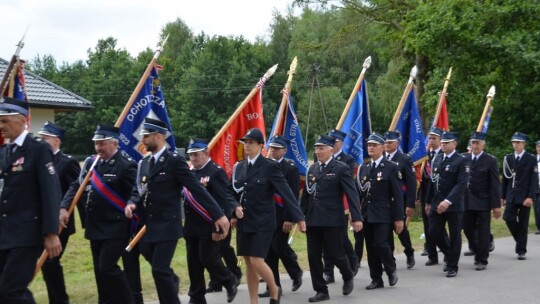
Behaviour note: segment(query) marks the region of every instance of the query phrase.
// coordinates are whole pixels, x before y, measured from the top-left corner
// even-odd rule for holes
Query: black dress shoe
[[[467,250],[469,251],[464,252],[464,256],[472,256],[476,255],[476,252],[472,250]]]
[[[457,271],[453,270],[454,269],[449,269],[446,274],[446,277],[451,278],[451,277],[455,277],[457,275]]]
[[[211,284],[210,283],[207,289],[206,288],[206,293],[221,292],[222,290],[222,286],[218,286]]]
[[[443,267],[443,272],[448,272],[450,269],[446,263],[445,263]]]
[[[276,299],[270,299],[269,304],[278,304],[280,303],[280,299],[282,295],[282,290],[280,286],[278,286],[278,298]]]
[[[324,274],[324,279],[327,285],[328,284],[335,283],[335,279],[333,275]]]
[[[237,286],[235,283],[232,287],[227,289],[227,302],[230,303],[233,301],[237,294]]]
[[[526,258],[525,253],[521,253],[523,254],[518,254],[518,260],[526,260]]]
[[[475,270],[480,271],[486,270],[487,265],[480,263],[477,266],[476,264]]]
[[[439,264],[438,263],[438,261],[432,259],[428,259],[428,260],[425,264],[425,266],[430,266]]]
[[[427,250],[425,248],[421,254],[421,256],[428,256],[429,254]]]
[[[303,274],[302,270],[292,281],[292,290],[293,292],[298,290],[301,286],[303,282],[302,278]]]
[[[398,280],[397,271],[395,271],[389,274],[388,275],[389,281],[389,285],[392,286],[396,285],[396,284]]]
[[[540,235],[540,230],[538,230],[533,234],[537,235]]]
[[[317,292],[318,293],[314,296],[309,298],[308,301],[311,302],[319,302],[327,300],[331,299],[330,298],[328,294],[329,293]]]
[[[415,265],[415,260],[414,255],[409,255],[411,256],[407,256],[407,269],[410,269],[414,267]]]
[[[357,274],[360,267],[360,264],[358,263],[352,268],[353,272],[353,276],[354,278]]]
[[[384,288],[384,283],[381,281],[372,281],[370,284],[365,287],[367,290],[371,290],[379,288]]]
[[[261,298],[265,298],[270,297],[270,291],[267,289],[265,292],[261,293],[260,293],[257,295]]]
[[[227,302],[229,303],[233,301],[236,296],[238,289],[237,289],[240,284],[240,283],[239,279],[235,276],[233,274],[232,279],[233,277],[232,281],[229,286],[226,286],[227,294]]]
[[[354,287],[354,282],[352,278],[348,280],[344,280],[343,286],[342,289],[343,295],[348,295],[353,291]]]
[[[495,245],[493,239],[490,243],[489,248],[489,252],[491,252],[495,250]]]

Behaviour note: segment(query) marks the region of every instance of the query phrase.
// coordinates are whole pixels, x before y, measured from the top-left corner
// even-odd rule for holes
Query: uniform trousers
[[[129,252],[125,251],[122,256],[122,262],[124,266],[124,271],[132,291],[133,297],[136,304],[143,304],[144,302],[142,293],[142,289],[140,269],[140,263],[139,259],[140,255],[140,248],[138,242]]]
[[[143,240],[140,244],[141,253],[150,264],[152,269],[152,274],[160,303],[175,303],[179,304],[180,302],[178,295],[179,291],[179,279],[170,266],[178,241],[174,240],[151,243],[146,242]]]
[[[463,221],[463,230],[469,242],[469,249],[475,253],[475,262],[477,262],[486,265],[488,264],[490,241],[490,234],[491,210],[468,210],[464,212]]]
[[[534,212],[535,224],[537,228],[537,231],[540,231],[540,194],[537,194],[536,200],[534,202]]]
[[[364,234],[366,245],[369,269],[372,281],[377,282],[382,282],[382,276],[383,270],[388,274],[393,273],[396,269],[396,265],[390,245],[388,241],[388,235],[392,233],[392,223],[375,223],[365,222],[364,227]]]
[[[118,262],[123,253],[125,248],[128,243],[128,239],[111,239],[109,240],[90,240],[90,242],[97,288],[98,289],[99,303],[134,303],[132,293],[126,275],[118,265]]]
[[[518,254],[525,254],[527,251],[528,224],[529,226],[530,207],[526,207],[521,204],[511,203],[507,203],[503,217],[513,237],[516,242],[515,251]]]
[[[268,254],[265,260],[268,265],[271,269],[273,273],[275,281],[277,286],[281,286],[279,272],[279,260],[281,260],[287,272],[291,278],[296,278],[302,274],[302,271],[297,261],[289,249],[290,248],[288,244],[289,233],[283,232],[282,228],[278,227],[274,233],[271,246]]]
[[[42,246],[31,246],[27,247],[21,247],[17,248],[0,250],[0,303],[35,303],[33,296],[28,287],[32,279],[37,260],[42,250]]]
[[[223,259],[227,268],[239,279],[242,277],[242,272],[238,265],[238,259],[236,255],[235,251],[231,244],[232,233],[229,233],[225,239],[220,242],[220,255]],[[215,278],[214,278],[212,273],[210,273],[210,279],[209,286],[216,287],[221,287],[224,282],[220,282]]]
[[[430,214],[429,223],[430,234],[435,242],[436,246],[438,246],[444,254],[449,271],[450,270],[458,271],[458,265],[461,253],[462,243],[462,239],[461,235],[463,219],[463,212],[446,212],[439,214],[434,210],[432,209]],[[449,239],[445,238],[445,229],[446,223],[448,223]]]
[[[429,228],[429,215],[426,213],[425,208],[425,204],[422,203],[422,216],[424,232],[425,240],[425,248],[428,254],[429,259],[434,261],[438,261],[438,254],[436,246],[431,236]]]
[[[357,269],[359,261],[358,257],[350,240],[348,234],[348,225],[343,227],[342,234],[342,238],[343,246],[351,268],[353,272]],[[334,265],[335,265],[334,261],[325,254],[323,254],[324,264],[324,273],[328,275],[333,277],[334,273]],[[346,220],[348,223],[348,216],[346,216]]]
[[[57,257],[47,260],[43,265],[41,270],[43,275],[44,280],[46,284],[48,294],[49,302],[51,304],[65,304],[69,303],[69,298],[66,291],[64,275],[62,266],[60,260],[64,253],[65,252],[70,235],[65,229],[59,236],[60,241],[62,246],[62,250],[61,254]]]
[[[414,249],[412,246],[412,244],[409,231],[407,226],[405,225],[406,219],[404,219],[404,224],[402,232],[398,234],[398,238],[400,242],[404,248],[404,252],[407,257],[412,256],[414,253]],[[395,248],[394,244],[394,240],[393,229],[390,229],[389,236],[389,238],[390,248],[393,253]]]
[[[430,232],[429,225],[430,220],[428,215],[425,211],[425,205],[426,204],[422,203],[422,215],[424,231],[425,243],[425,248],[428,253],[428,259],[438,262],[438,255],[437,246]],[[445,239],[444,242],[450,242],[447,231],[444,228],[442,231],[442,238]]]
[[[363,229],[358,232],[355,232],[354,235],[355,241],[354,250],[356,254],[358,261],[358,265],[360,265],[363,257],[364,247],[364,233]]]
[[[344,226],[334,227],[317,227],[309,226],[306,232],[307,240],[308,260],[310,268],[313,288],[316,292],[328,293],[327,285],[323,277],[323,271],[322,254],[323,250],[332,260],[339,269],[344,281],[349,280],[353,278],[353,272],[351,268],[347,257],[345,253],[342,238]]]
[[[214,278],[219,281],[225,286],[230,287],[235,284],[236,278],[225,266],[222,261],[220,254],[220,241],[213,241],[210,235],[207,236],[193,237],[184,236],[186,243],[188,270],[190,281],[190,286],[189,290],[190,302],[201,304],[206,304],[205,295],[206,284],[204,274],[205,267]]]

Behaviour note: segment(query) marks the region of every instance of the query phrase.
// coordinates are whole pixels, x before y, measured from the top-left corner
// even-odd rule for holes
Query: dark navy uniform
[[[382,156],[379,163],[375,168],[376,163],[374,162],[361,166],[359,174],[359,179],[361,191],[361,203],[362,213],[365,219],[364,224],[364,233],[366,244],[370,274],[373,283],[383,286],[382,275],[384,265],[384,270],[389,276],[395,273],[396,266],[388,239],[388,235],[392,233],[394,222],[403,220],[404,210],[401,176],[398,166],[393,162],[387,160]]]
[[[533,209],[534,207],[533,213],[534,211],[535,224],[538,230],[534,233],[536,234],[540,234],[540,185],[539,187],[539,191],[537,192],[537,196],[534,202]],[[537,167],[540,167],[540,154],[536,154]],[[540,141],[537,141],[536,144],[537,148],[540,144]]]
[[[142,287],[140,271],[140,265],[139,261],[140,253],[139,244],[137,243],[129,252],[125,251],[122,254],[122,259],[123,269],[128,281],[135,303],[138,304],[144,303],[142,292]],[[86,229],[87,202],[89,202],[89,196],[92,192],[92,187],[90,181],[86,187],[84,192],[77,205],[77,209],[81,223],[82,228]],[[82,183],[90,168],[94,161],[94,156],[90,156],[85,159],[82,166],[82,169],[77,180],[78,184]],[[136,230],[130,232],[131,235],[135,235],[144,224],[141,220]],[[71,203],[66,201],[66,204]],[[70,223],[72,219],[70,216]]]
[[[343,230],[343,246],[351,267],[354,273],[356,273],[359,266],[362,255],[359,248],[357,251],[353,246],[349,238],[348,233],[348,225],[346,225]],[[347,154],[342,151],[341,150],[338,154],[333,156],[335,160],[345,163],[349,167],[353,173],[357,164],[354,158]],[[334,282],[334,263],[325,253],[324,258],[324,273],[326,277],[328,282]],[[355,234],[355,238],[359,238],[364,232],[360,231]],[[348,221],[348,214],[345,214],[345,217]],[[329,135],[333,136],[334,133],[330,132]],[[362,243],[362,249],[363,251],[363,240]],[[342,138],[338,140],[344,140]]]
[[[185,215],[184,236],[186,243],[188,268],[190,280],[189,296],[192,303],[206,303],[205,296],[205,285],[204,270],[206,267],[212,278],[218,281],[230,291],[237,282],[237,277],[226,268],[222,261],[220,253],[221,245],[221,241],[213,241],[211,235],[215,230],[214,225],[205,220],[185,199]],[[217,202],[225,214],[230,217],[232,210],[239,205],[228,190],[228,183],[227,176],[224,170],[211,160],[199,170],[193,169],[195,176]]]
[[[465,197],[465,211],[463,221],[463,229],[466,236],[469,241],[469,247],[475,254],[475,262],[487,266],[489,254],[490,236],[491,209],[500,208],[500,199],[501,197],[497,161],[495,157],[483,151],[479,156],[469,153],[464,157],[470,162],[470,177]]]
[[[429,216],[429,232],[435,243],[439,247],[443,253],[447,263],[446,269],[452,277],[457,273],[462,243],[461,235],[464,206],[464,196],[469,178],[469,166],[467,160],[456,151],[454,151],[449,158],[443,153],[439,154],[434,158],[432,170],[432,183],[429,184],[428,191],[428,197],[431,197],[431,208]],[[440,203],[445,200],[449,201],[451,204],[445,212],[441,214],[437,213],[437,209]],[[449,240],[444,237],[445,226],[448,221]],[[450,132],[443,133],[443,140],[445,140],[445,134]]]
[[[433,162],[436,157],[440,157],[441,152],[440,148],[437,150],[428,151],[428,160],[425,164],[423,169],[421,182],[418,194],[418,198],[420,199],[424,232],[425,240],[425,250],[427,251],[428,259],[427,266],[439,263],[438,262],[438,254],[437,247],[430,233],[429,226],[429,216],[426,212],[425,208],[427,204],[431,204],[433,193],[429,193],[428,190],[429,186],[432,182]],[[448,233],[444,229],[442,237],[445,239],[444,243],[449,243]]]
[[[179,303],[178,292],[179,279],[173,271],[170,266],[177,244],[177,240],[183,236],[181,206],[182,188],[186,187],[198,200],[209,214],[212,222],[222,217],[224,213],[216,202],[198,181],[183,157],[176,153],[165,150],[155,162],[152,169],[150,168],[152,155],[143,158],[139,163],[139,177],[138,182],[144,189],[140,199],[134,198],[130,202],[142,207],[139,211],[146,224],[147,230],[140,243],[142,253],[152,266],[152,271],[160,302],[165,303]]]
[[[334,155],[334,158],[338,161],[340,161],[348,165],[351,170],[351,172],[354,172],[356,165],[357,165],[355,159],[351,156],[341,151],[338,155]]]
[[[397,164],[399,172],[401,173],[402,192],[404,207],[409,208],[415,208],[416,198],[416,176],[412,159],[409,155],[396,150],[390,160],[391,161]],[[412,258],[413,262],[414,249],[411,241],[410,234],[405,224],[402,231],[398,236],[401,243],[404,247],[404,252],[408,259],[408,268],[412,268],[413,264],[409,264]],[[394,251],[393,234],[390,232],[392,253]],[[403,219],[405,220],[406,217],[405,212]]]
[[[523,259],[526,252],[530,208],[523,205],[524,200],[528,198],[535,200],[539,185],[538,176],[538,168],[535,156],[525,151],[520,156],[520,161],[517,161],[515,153],[509,154],[505,156],[503,166],[502,193],[502,199],[506,200],[506,206],[503,217],[512,235],[516,242],[515,252]],[[513,135],[512,140],[515,140]]]
[[[85,236],[90,242],[99,297],[100,301],[118,303],[133,303],[132,292],[127,277],[118,264],[131,235],[130,226],[130,220],[126,218],[123,212],[109,202],[98,192],[92,184],[88,199],[84,202],[86,213],[85,223],[86,221]],[[137,173],[136,162],[125,156],[118,150],[109,160],[100,159],[95,169],[97,173],[105,184],[126,202],[131,196]],[[61,204],[61,208],[68,209],[80,185],[78,179],[70,187]],[[93,161],[85,162],[90,166]],[[90,168],[84,168],[85,173]]]
[[[323,276],[322,254],[323,248],[340,271],[345,282],[353,279],[353,272],[343,247],[343,231],[347,226],[347,219],[344,215],[343,197],[346,196],[349,203],[349,209],[353,221],[363,221],[359,206],[359,199],[350,168],[346,164],[331,158],[324,167],[318,162],[309,167],[306,182],[301,201],[302,210],[306,216],[308,257],[313,288],[317,293],[328,294],[328,289]]]
[[[49,259],[45,262],[42,268],[43,277],[46,283],[50,304],[70,303],[66,291],[63,270],[60,260],[66,249],[69,238],[70,235],[75,233],[75,224],[73,212],[66,228],[62,230],[61,234],[59,235],[63,250],[61,255],[55,258]],[[59,150],[53,157],[53,162],[57,173],[59,177],[62,195],[66,193],[70,186],[78,177],[80,173],[80,166],[78,161],[70,155],[65,154]]]
[[[52,153],[49,144],[40,142],[30,137],[25,130],[19,137],[24,135],[22,145],[14,148],[5,144],[0,147],[0,180],[1,186],[0,203],[0,303],[34,303],[33,296],[27,287],[33,278],[36,262],[43,248],[44,236],[48,234],[56,234],[59,226],[58,216],[61,193],[58,176],[54,169]]]
[[[234,189],[244,210],[244,217],[238,220],[237,229],[237,247],[238,255],[243,256],[250,256],[266,258],[271,245],[273,234],[277,228],[276,215],[276,204],[274,200],[274,193],[279,194],[283,200],[292,222],[298,222],[304,219],[303,215],[293,192],[287,183],[278,163],[272,160],[265,158],[259,154],[251,168],[248,170],[248,161],[244,160],[237,163],[235,167],[231,182]],[[260,238],[253,237],[260,234]]]
[[[302,276],[302,270],[298,263],[294,252],[288,243],[289,233],[287,232],[283,232],[282,226],[285,221],[293,222],[289,214],[289,207],[276,203],[276,220],[277,226],[272,241],[271,247],[268,256],[265,261],[273,271],[275,281],[278,286],[281,286],[279,272],[279,260],[281,260],[286,270],[291,278],[297,279]],[[294,194],[297,201],[299,196],[300,180],[298,169],[292,161],[283,158],[278,164],[286,179],[289,186]]]

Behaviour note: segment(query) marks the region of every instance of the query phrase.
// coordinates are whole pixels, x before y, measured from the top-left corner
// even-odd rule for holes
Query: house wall
[[[50,109],[34,108],[33,110],[31,107],[30,111],[31,119],[30,124],[30,128],[29,132],[34,134],[35,135],[39,131],[46,121],[49,121],[54,122],[54,110]]]

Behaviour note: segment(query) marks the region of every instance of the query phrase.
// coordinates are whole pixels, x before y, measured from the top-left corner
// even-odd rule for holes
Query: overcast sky
[[[161,30],[165,24],[180,18],[197,34],[203,31],[210,35],[241,35],[252,41],[257,37],[269,38],[268,32],[274,10],[285,13],[293,0],[137,0],[0,0],[0,57],[9,60],[15,51],[17,43],[21,38],[27,27],[29,27],[24,41],[25,45],[20,54],[21,58],[29,60],[38,55],[52,54],[58,64],[65,61],[71,63],[80,59],[87,59],[87,50],[96,46],[98,40],[111,36],[117,39],[117,47],[126,48],[131,55],[135,56],[147,47],[155,49]]]

